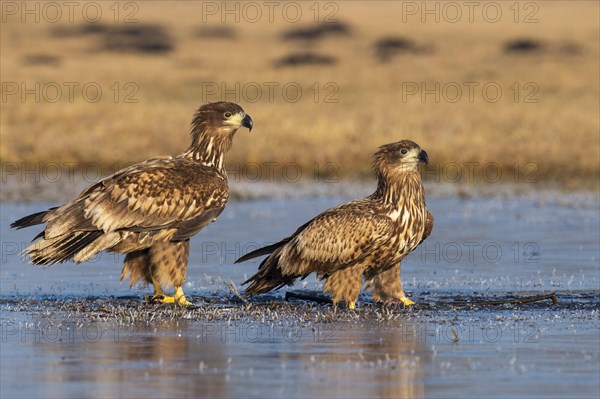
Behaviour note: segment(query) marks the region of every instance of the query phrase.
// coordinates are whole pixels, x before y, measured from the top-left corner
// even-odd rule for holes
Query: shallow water
[[[28,265],[18,253],[38,231],[34,229],[9,230],[10,221],[53,204],[1,204],[2,259],[0,276],[1,366],[1,397],[48,397],[183,397],[566,397],[597,397],[600,393],[600,267],[598,202],[541,201],[537,199],[462,198],[432,198],[427,203],[437,219],[432,236],[403,263],[402,274],[406,292],[420,305],[412,309],[384,309],[371,304],[368,294],[362,295],[356,313],[303,301],[282,301],[283,293],[253,299],[253,310],[244,310],[225,286],[225,280],[239,284],[256,269],[258,261],[233,266],[233,261],[245,252],[283,237],[315,214],[348,198],[323,198],[232,202],[218,220],[193,239],[187,282],[184,289],[198,307],[187,310],[144,304],[142,298],[150,290],[119,283],[122,257],[106,253],[83,265],[63,264],[45,270]],[[557,291],[559,302],[493,306],[449,306],[448,301],[516,297]],[[288,289],[320,289],[320,283],[313,278]]]

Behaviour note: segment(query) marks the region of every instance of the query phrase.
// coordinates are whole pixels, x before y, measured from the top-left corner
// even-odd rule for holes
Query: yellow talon
[[[350,310],[354,310],[355,308],[355,303],[356,302],[352,301],[348,303],[348,307]]]
[[[159,295],[154,295],[151,299],[152,302],[155,303],[173,303],[175,302],[175,298],[173,296]]]
[[[177,298],[177,302],[179,305],[186,306],[192,305],[192,303],[186,300],[185,296],[182,296]]]
[[[188,301],[187,300],[185,296],[181,287],[176,287],[174,297],[174,301],[176,300],[179,305],[187,306],[192,304]]]
[[[415,302],[406,297],[404,298],[402,298],[401,301],[404,305],[405,306],[410,306],[415,304]]]
[[[150,301],[154,303],[162,303],[175,304],[185,306],[192,305],[192,303],[187,300],[185,296],[181,287],[176,287],[174,296],[165,295],[161,288],[157,289],[155,288],[155,294],[151,297]]]

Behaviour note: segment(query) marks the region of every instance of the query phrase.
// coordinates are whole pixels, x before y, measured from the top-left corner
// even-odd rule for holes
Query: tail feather
[[[117,232],[113,232],[111,233],[102,235],[91,243],[75,253],[73,259],[76,263],[80,263],[84,262],[88,260],[97,254],[102,251],[110,248],[119,243],[121,239],[121,235]]]
[[[82,232],[85,234],[73,234],[63,241],[59,241],[58,245],[53,248],[49,248],[50,250],[55,249],[54,259],[59,262],[62,262],[73,259],[80,251],[85,251],[88,245],[94,242],[95,239],[101,235],[95,234],[87,234],[87,232]]]
[[[95,231],[79,231],[66,234],[48,239],[42,239],[30,245],[25,251],[30,257],[32,263],[39,265],[44,265],[49,266],[71,260],[81,251],[85,251],[86,247],[104,234],[102,231],[97,230]]]
[[[39,239],[40,238],[45,238],[45,230],[43,230],[33,238],[32,241],[33,242]]]
[[[275,250],[289,242],[290,238],[286,239],[274,244],[257,249],[251,252],[246,254],[235,261],[234,263],[239,263],[261,256],[273,253]]]
[[[44,217],[50,212],[57,208],[55,207],[49,209],[45,211],[35,213],[24,217],[13,222],[10,226],[12,228],[20,229],[44,223]]]
[[[280,255],[280,251],[276,251],[262,262],[257,273],[244,282],[243,285],[251,283],[245,291],[247,294],[259,294],[268,292],[272,290],[280,288],[287,285],[291,285],[298,276],[283,276],[279,263]]]

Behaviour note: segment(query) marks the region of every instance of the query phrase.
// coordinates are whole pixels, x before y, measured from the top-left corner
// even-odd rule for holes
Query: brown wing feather
[[[182,222],[178,227],[177,233],[173,236],[172,241],[181,241],[186,240],[190,238],[205,227],[216,219],[224,209],[224,205],[223,207],[214,208],[206,210],[196,217],[188,221]]]
[[[73,258],[77,261],[84,261],[97,252],[113,247],[120,251],[138,250],[151,244],[153,235],[161,239],[168,239],[175,236],[182,240],[189,238],[213,220],[223,210],[228,198],[227,181],[214,170],[184,158],[168,158],[150,160],[123,170],[89,187],[79,197],[60,207],[50,211],[42,217],[47,226],[40,240],[27,249],[35,263],[49,264]],[[86,232],[98,232],[102,236],[84,248],[65,246],[65,240],[76,242],[79,236],[90,237]],[[42,256],[32,251],[43,252]],[[82,250],[89,250],[84,255]],[[141,234],[147,239],[142,240]]]
[[[434,222],[434,218],[432,214],[429,210],[426,210],[427,214],[424,226],[424,232],[421,240],[419,243],[419,245],[426,239],[429,237],[432,231]]]
[[[45,233],[51,237],[56,229],[61,233],[66,225],[79,228],[82,224],[90,228],[102,230],[106,233],[114,231],[132,229],[137,231],[162,229],[168,227],[176,227],[184,221],[195,219],[205,211],[223,207],[227,200],[227,182],[213,171],[183,159],[168,160],[160,159],[146,162],[127,169],[96,184],[85,191],[73,203],[69,203],[52,212],[46,220],[49,224]],[[75,207],[81,207],[82,212],[68,212]]]
[[[252,294],[265,292],[292,283],[297,278],[306,276],[312,272],[323,274],[332,273],[356,263],[368,256],[388,240],[394,228],[392,220],[386,216],[375,214],[366,201],[362,200],[348,203],[324,212],[299,229],[294,235],[280,242],[278,247],[266,247],[273,252],[262,262],[258,272],[244,283],[253,282],[246,291]],[[259,249],[253,253],[264,253],[264,249]]]
[[[205,211],[223,208],[227,200],[227,182],[212,170],[184,160],[162,162],[161,167],[141,168],[103,182],[102,189],[91,193],[85,202],[85,218],[91,220],[93,225],[107,232],[131,228],[152,230],[157,228],[178,227],[181,223],[199,218]]]
[[[348,204],[323,213],[316,218],[286,245],[282,251],[280,264],[284,274],[303,274],[316,271],[325,273],[329,273],[355,263],[367,256],[385,242],[389,240],[394,228],[393,222],[387,216],[367,213]]]

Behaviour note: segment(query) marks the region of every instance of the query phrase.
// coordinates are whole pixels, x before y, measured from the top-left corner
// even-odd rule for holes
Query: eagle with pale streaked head
[[[414,303],[403,292],[400,277],[400,262],[430,234],[433,226],[433,217],[426,207],[424,190],[418,168],[419,162],[428,163],[428,154],[415,143],[409,140],[403,140],[398,142],[381,146],[374,156],[374,166],[378,183],[376,191],[368,197],[350,202],[325,211],[297,229],[293,234],[275,244],[255,250],[238,259],[236,263],[268,254],[259,267],[259,271],[244,283],[250,283],[246,293],[259,294],[291,284],[298,278],[304,278],[315,271],[319,279],[326,279],[324,291],[333,294],[334,307],[343,299],[350,309],[354,309],[364,279],[371,289],[374,302],[390,302],[399,301],[408,306]]]
[[[156,158],[125,168],[89,187],[76,198],[61,206],[24,217],[14,222],[11,227],[22,228],[45,223],[45,228],[25,251],[34,264],[48,266],[71,260],[81,264],[103,250],[126,254],[121,279],[129,277],[131,285],[140,280],[154,287],[153,301],[190,305],[182,290],[188,262],[190,238],[216,219],[224,209],[229,195],[227,175],[223,158],[230,148],[235,134],[241,126],[252,130],[253,121],[238,104],[227,102],[203,104],[194,114],[191,131],[192,142],[187,150],[179,155]],[[167,296],[162,288],[174,287],[174,296]]]

